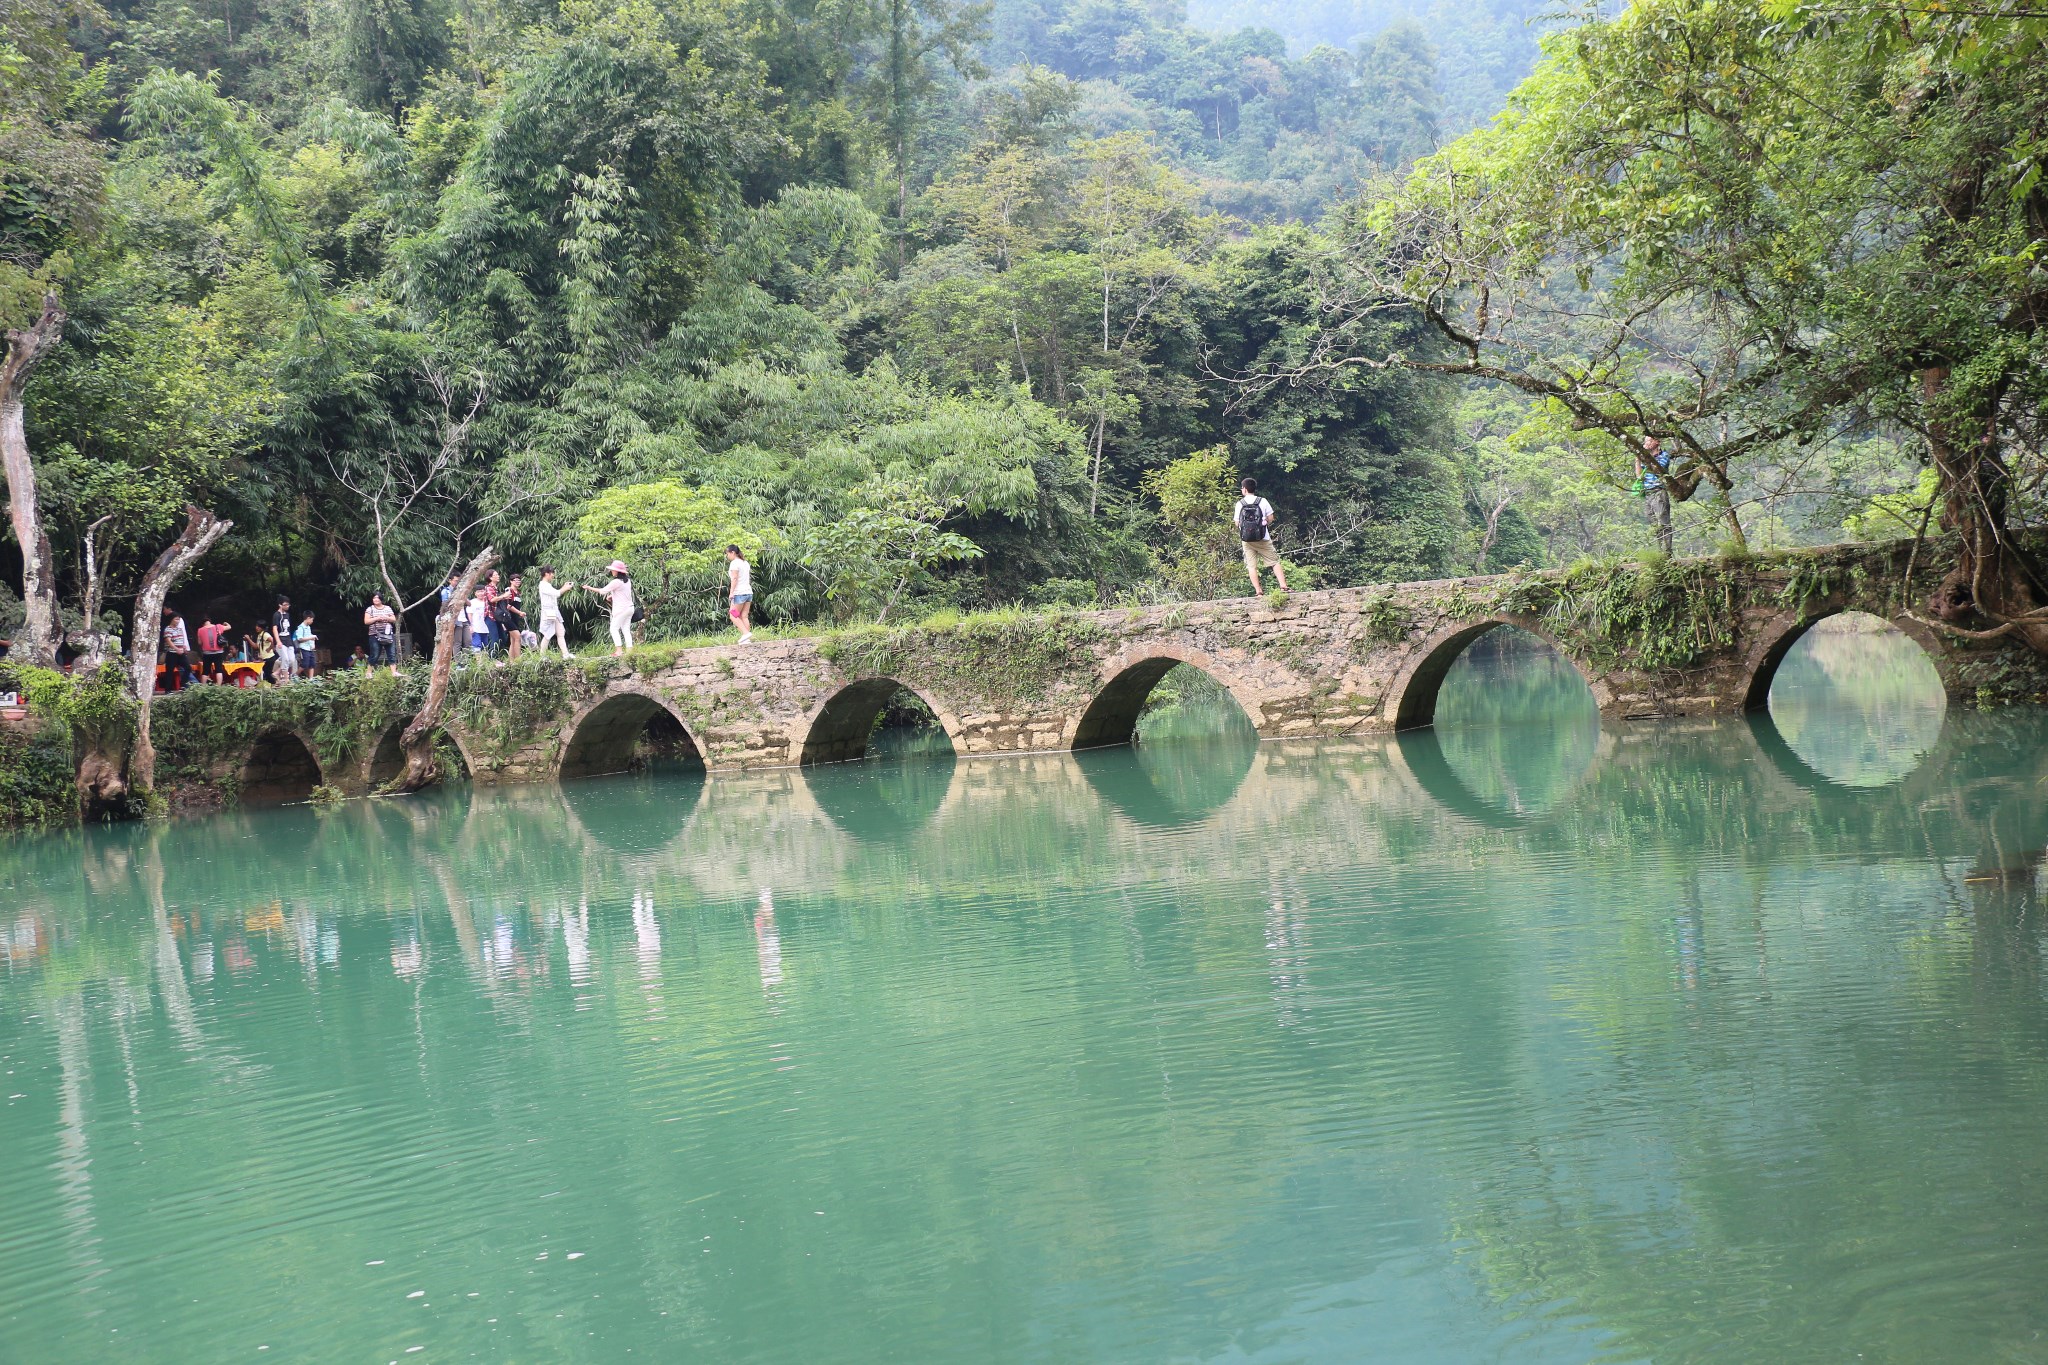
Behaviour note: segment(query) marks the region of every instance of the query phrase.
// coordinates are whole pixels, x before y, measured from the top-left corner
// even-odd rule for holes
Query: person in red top
[[[205,681],[223,684],[226,680],[225,667],[225,641],[231,630],[227,623],[214,621],[209,614],[196,633],[201,659],[201,678]]]

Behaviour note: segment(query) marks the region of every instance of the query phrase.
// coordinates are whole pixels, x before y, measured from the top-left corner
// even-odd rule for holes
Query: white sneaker
[[[743,634],[739,638],[738,643],[743,644],[751,643],[751,631]]]

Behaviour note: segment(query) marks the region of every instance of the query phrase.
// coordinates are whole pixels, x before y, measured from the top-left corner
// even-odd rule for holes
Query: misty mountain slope
[[[1223,32],[1250,26],[1271,29],[1286,39],[1290,52],[1303,53],[1322,43],[1349,51],[1406,19],[1419,25],[1436,51],[1441,130],[1446,138],[1485,122],[1504,105],[1509,92],[1529,72],[1538,55],[1539,17],[1555,7],[1533,0],[1189,0],[1186,18],[1195,28]]]

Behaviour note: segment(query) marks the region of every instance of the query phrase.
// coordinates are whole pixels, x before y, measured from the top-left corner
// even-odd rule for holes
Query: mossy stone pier
[[[509,724],[479,696],[448,724],[477,781],[542,781],[620,767],[636,733],[651,719],[681,730],[680,750],[717,772],[859,758],[877,715],[905,690],[922,699],[961,755],[1061,750],[1127,742],[1152,686],[1175,663],[1197,666],[1226,687],[1264,738],[1325,737],[1429,725],[1445,672],[1468,645],[1493,628],[1513,624],[1544,638],[1581,671],[1604,714],[1632,718],[1734,714],[1763,705],[1774,672],[1793,642],[1821,618],[1856,609],[1891,621],[1925,648],[1952,699],[2035,702],[2048,696],[2048,663],[2006,640],[1975,640],[1922,621],[1905,610],[1938,578],[1936,546],[1897,542],[1747,559],[1595,564],[1574,569],[1130,609],[969,618],[947,625],[849,630],[822,637],[684,650],[644,675],[616,666],[611,677],[575,671],[557,709]]]

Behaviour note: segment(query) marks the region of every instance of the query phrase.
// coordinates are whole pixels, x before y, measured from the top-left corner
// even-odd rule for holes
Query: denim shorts
[[[753,597],[751,592],[733,594],[731,599],[732,605],[738,605],[750,603]]]

